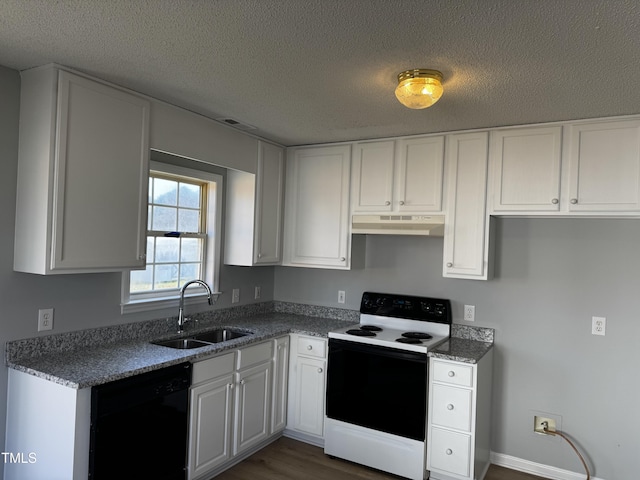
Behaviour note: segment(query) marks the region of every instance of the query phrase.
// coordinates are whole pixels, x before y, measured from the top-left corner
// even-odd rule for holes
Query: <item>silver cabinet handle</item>
[[[453,265],[453,263],[451,262],[449,262],[445,265],[449,268],[451,268]]]
[[[387,206],[388,206],[392,203],[390,201],[386,201],[385,204]]]
[[[258,258],[262,258],[262,253],[258,253]]]
[[[346,261],[346,258],[344,257],[340,257],[340,261],[342,262]]]
[[[573,197],[570,201],[571,204],[576,204],[578,203],[578,199],[574,198]]]
[[[405,203],[402,199],[399,203],[400,205],[404,205]]]
[[[318,373],[322,373],[323,371],[323,369],[322,368],[318,368]]]
[[[307,348],[307,350],[310,350],[308,351],[312,350],[313,346],[312,348],[312,345],[308,345]]]
[[[553,198],[551,201],[552,205],[553,203],[554,205],[559,203],[559,199],[557,198]]]
[[[449,377],[453,377],[455,376],[455,372],[453,371],[449,371],[448,374]]]
[[[245,383],[245,379],[242,379],[240,382],[241,385],[244,385]]]
[[[453,453],[451,449],[447,449],[446,452],[447,455],[452,455],[452,453]]]
[[[452,410],[454,409],[454,405],[452,404],[448,404],[447,407],[448,410]]]

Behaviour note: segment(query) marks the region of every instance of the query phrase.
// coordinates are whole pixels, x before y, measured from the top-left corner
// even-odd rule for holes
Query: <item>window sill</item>
[[[121,313],[126,314],[166,309],[171,308],[175,308],[177,317],[179,304],[179,294],[166,297],[161,297],[132,300],[126,303],[121,303]],[[205,292],[197,294],[185,295],[184,305],[190,305],[203,304],[207,303],[207,296]],[[213,303],[215,304],[218,297],[222,292],[213,292]]]

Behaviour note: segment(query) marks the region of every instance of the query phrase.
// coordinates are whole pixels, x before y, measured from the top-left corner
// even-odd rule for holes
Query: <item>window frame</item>
[[[149,167],[150,171],[193,179],[205,182],[209,184],[206,195],[206,208],[205,229],[207,237],[204,248],[204,257],[202,265],[204,274],[202,279],[207,282],[215,294],[219,294],[219,282],[221,257],[223,179],[222,175],[152,160]],[[179,299],[179,293],[174,290],[170,292],[160,292],[156,294],[143,293],[137,298],[132,298],[130,291],[130,270],[122,272],[121,291],[121,313],[131,313],[176,307]],[[185,304],[205,303],[207,299],[205,290],[193,288],[193,292],[185,296]]]

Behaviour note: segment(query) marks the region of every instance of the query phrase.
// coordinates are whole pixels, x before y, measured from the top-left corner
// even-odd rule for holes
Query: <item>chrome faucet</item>
[[[189,281],[182,286],[180,293],[179,309],[178,324],[178,333],[182,333],[184,328],[184,324],[188,320],[184,318],[184,297],[185,291],[190,285],[194,284],[198,284],[204,288],[205,288],[207,292],[208,302],[209,305],[213,305],[212,300],[212,292],[208,284],[202,280],[197,279]]]

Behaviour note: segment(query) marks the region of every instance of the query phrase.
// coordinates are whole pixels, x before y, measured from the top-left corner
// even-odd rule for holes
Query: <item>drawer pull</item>
[[[452,410],[454,409],[454,405],[452,404],[448,404],[447,407],[447,409],[451,411]]]
[[[448,374],[449,377],[453,377],[455,376],[455,372],[453,371],[449,371]]]
[[[451,449],[447,449],[446,452],[447,455],[452,455],[452,453],[453,453]]]
[[[322,373],[323,371],[323,369],[322,368],[318,368],[318,373]]]
[[[312,350],[313,346],[312,348],[312,345],[308,345],[307,348],[307,350],[310,350],[308,351]]]

